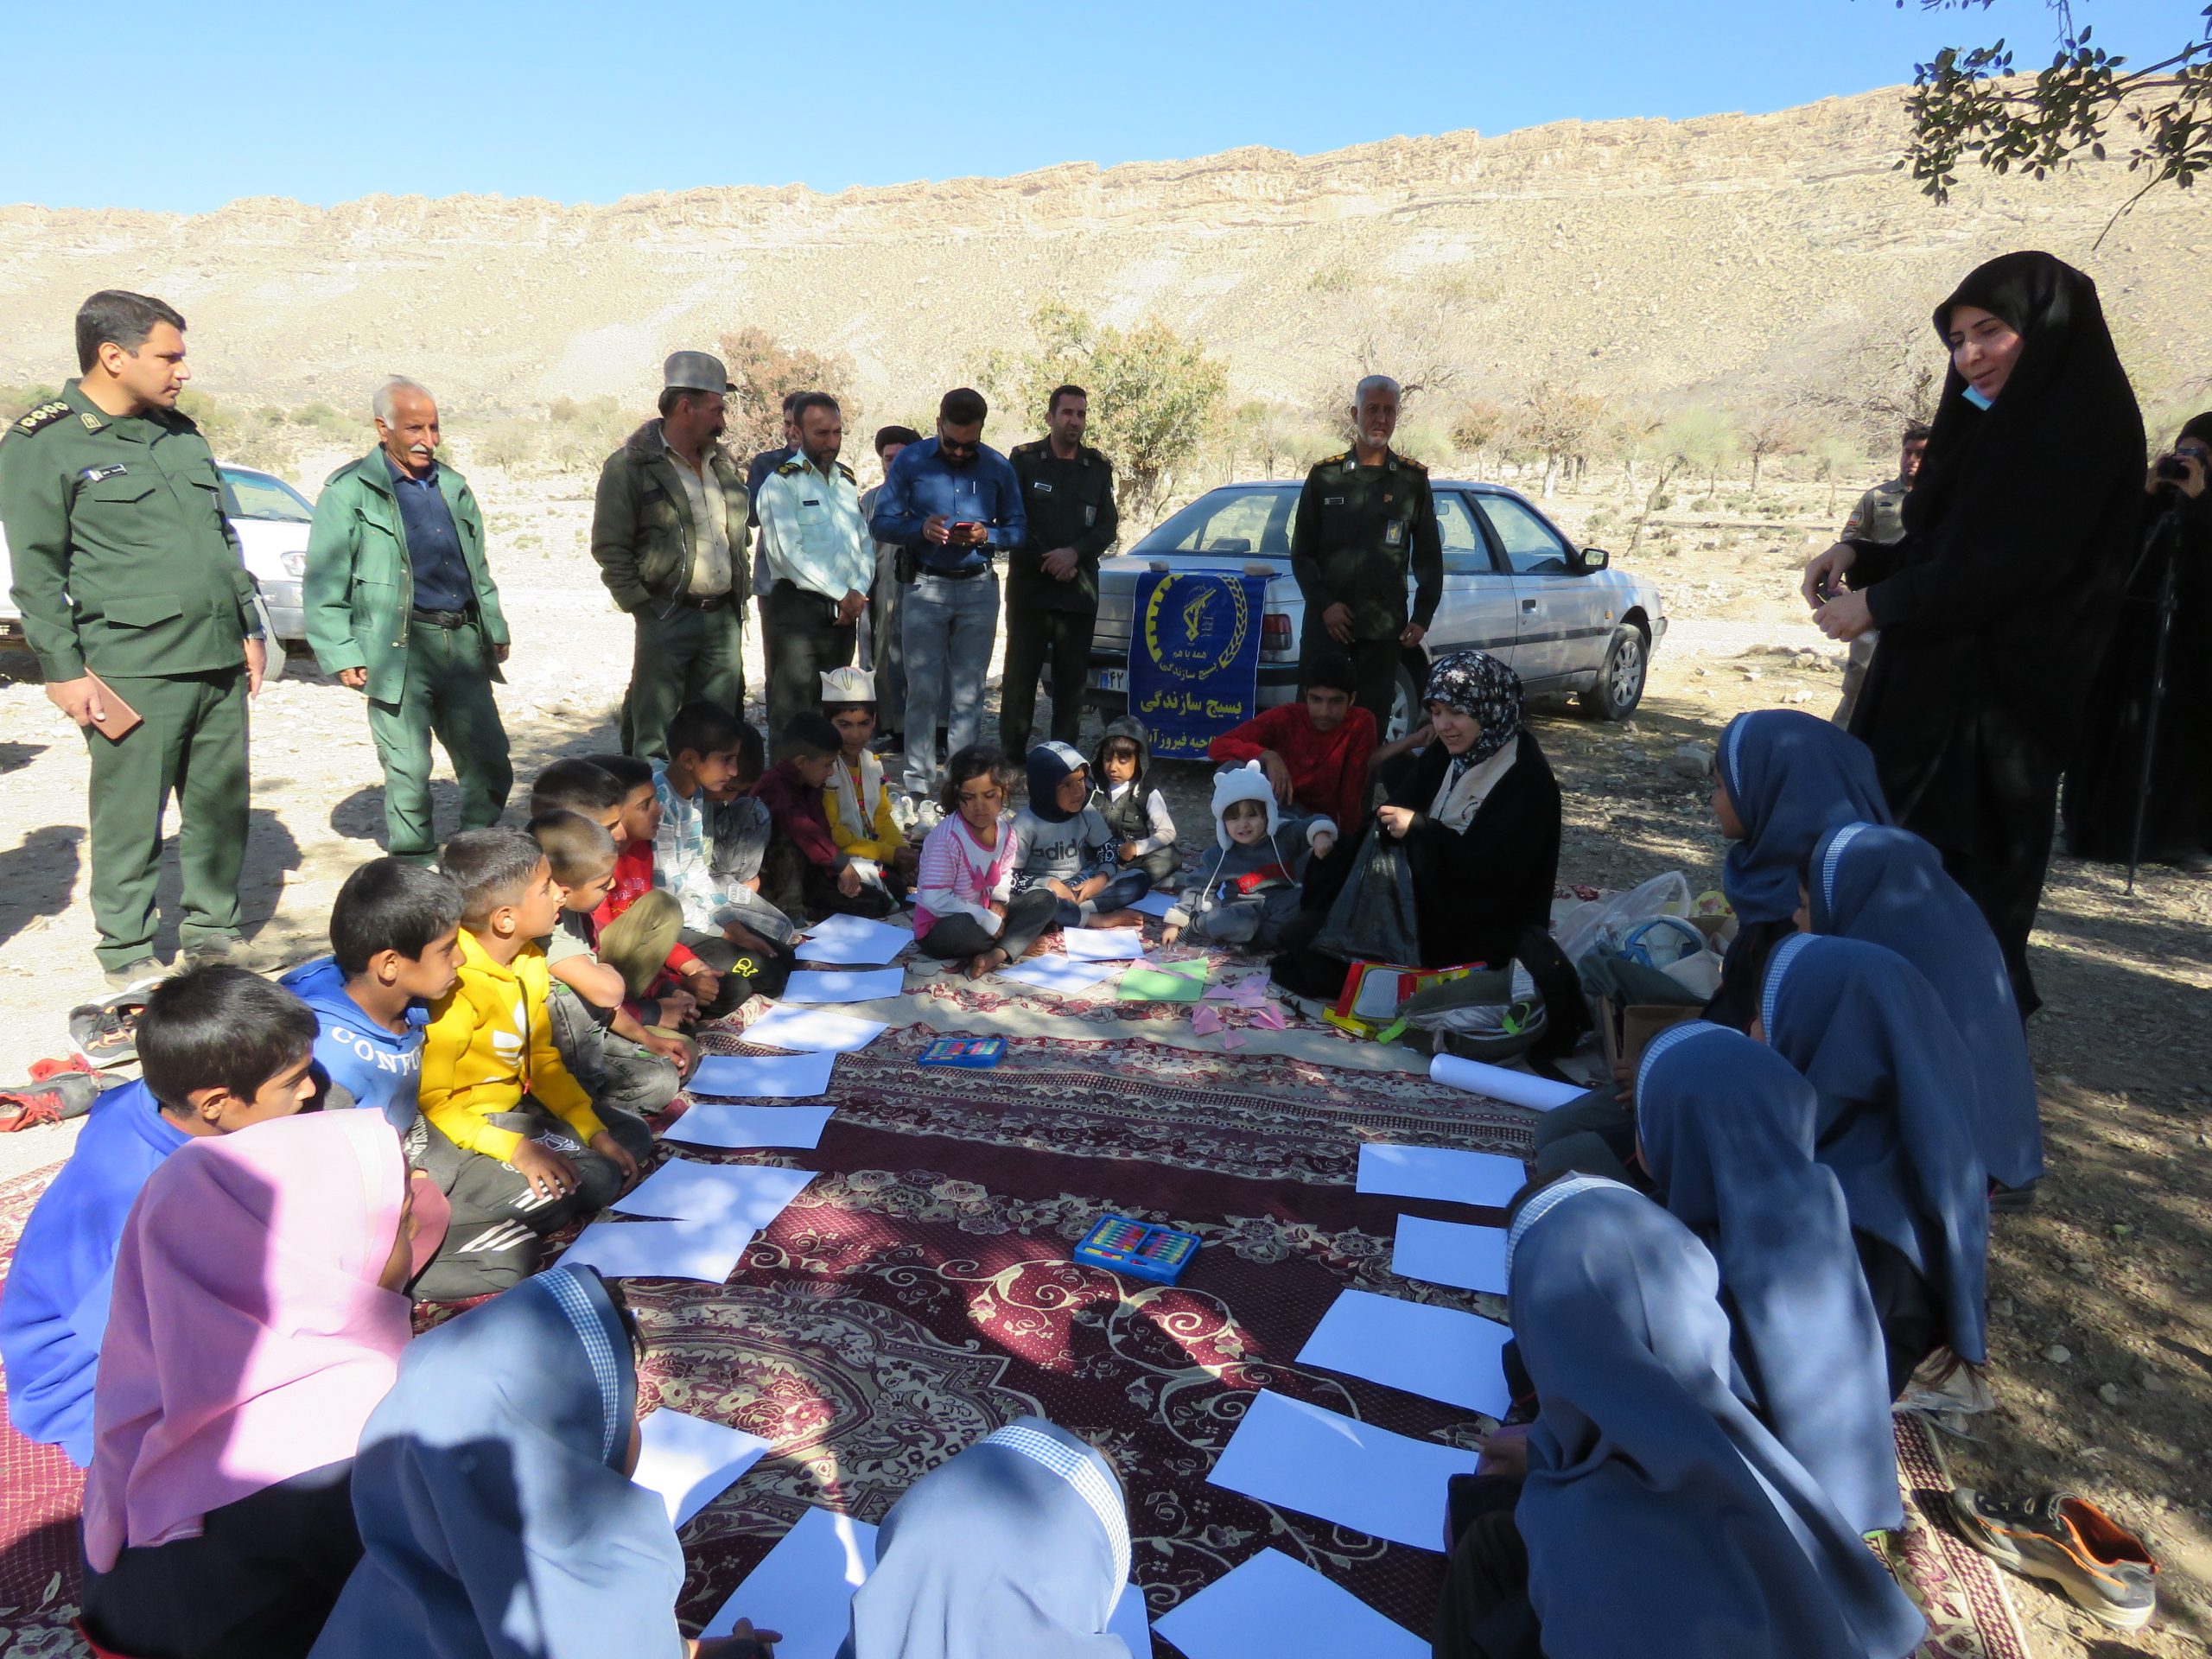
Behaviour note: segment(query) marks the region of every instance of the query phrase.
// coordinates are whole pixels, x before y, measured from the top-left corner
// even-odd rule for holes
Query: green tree
[[[1115,465],[1118,502],[1124,516],[1137,523],[1148,520],[1173,491],[1178,473],[1192,464],[1223,419],[1227,391],[1227,365],[1207,353],[1201,340],[1183,338],[1159,320],[1148,319],[1128,329],[1097,325],[1088,315],[1057,301],[1046,301],[1031,316],[1038,349],[1025,355],[995,352],[986,364],[983,379],[1001,404],[1000,416],[1024,428],[1041,429],[1050,391],[1060,384],[1081,385],[1088,393],[1090,420],[1087,441],[1103,451]]]
[[[2144,177],[2143,186],[2113,218],[2164,182],[2187,188],[2212,165],[2212,7],[2177,29],[2202,28],[2166,57],[2139,67],[2093,43],[2090,24],[2075,25],[2073,0],[2045,0],[2058,32],[2050,63],[2030,79],[2017,71],[2014,52],[2005,39],[1967,48],[1944,48],[1931,62],[1918,64],[1908,104],[1914,133],[1900,162],[1937,202],[1947,200],[1962,162],[2005,175],[2017,168],[2040,180],[2087,155],[2106,160],[2108,138],[2126,126],[2134,136],[2126,153],[2129,170]],[[1990,9],[1994,0],[1918,0],[1924,10]],[[2194,0],[2183,0],[2177,12],[2195,11]]]

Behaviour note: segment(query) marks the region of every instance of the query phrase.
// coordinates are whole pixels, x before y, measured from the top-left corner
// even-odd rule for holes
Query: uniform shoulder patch
[[[1094,461],[1110,470],[1112,463],[1109,458],[1100,450],[1086,446],[1082,448],[1082,454],[1086,461]]]
[[[1408,456],[1399,455],[1395,458],[1405,467],[1411,471],[1425,474],[1429,470],[1427,465]]]
[[[1346,451],[1327,456],[1315,464],[1316,470],[1338,464],[1348,459],[1350,452]]]
[[[857,477],[853,468],[842,461],[835,463],[836,471],[849,483],[857,484]]]
[[[804,463],[796,457],[780,464],[776,469],[777,475],[785,476],[796,476],[804,471]]]
[[[1009,452],[1009,455],[1033,456],[1041,452],[1046,447],[1046,440],[1033,440],[1014,445]]]
[[[33,434],[73,413],[72,406],[66,401],[56,399],[41,404],[28,411],[14,423],[14,429],[27,434]]]

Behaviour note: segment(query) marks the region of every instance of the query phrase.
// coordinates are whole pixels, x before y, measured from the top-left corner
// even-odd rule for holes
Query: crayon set
[[[994,1067],[1002,1060],[1007,1046],[1004,1037],[950,1037],[933,1040],[917,1057],[917,1064],[976,1069]]]
[[[1159,1283],[1174,1283],[1196,1254],[1200,1242],[1197,1236],[1163,1226],[1151,1225],[1112,1214],[1103,1217],[1072,1251],[1076,1260]]]

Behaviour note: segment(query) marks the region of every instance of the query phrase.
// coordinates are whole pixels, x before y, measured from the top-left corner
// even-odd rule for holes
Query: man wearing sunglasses
[[[992,550],[1017,547],[1026,537],[1027,521],[1017,479],[1008,461],[981,442],[988,406],[980,392],[960,387],[943,396],[935,437],[906,447],[893,464],[874,504],[871,533],[900,549],[895,574],[909,588],[901,599],[902,652],[907,676],[904,787],[921,803],[934,800],[941,767],[934,737],[941,717],[946,721],[951,753],[979,741],[984,688],[996,635],[1001,596]]]

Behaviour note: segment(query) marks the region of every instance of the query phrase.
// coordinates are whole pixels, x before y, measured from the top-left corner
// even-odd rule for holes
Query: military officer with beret
[[[430,791],[432,736],[445,748],[461,790],[460,830],[487,828],[499,822],[513,782],[508,742],[492,688],[510,651],[508,631],[488,566],[482,516],[465,477],[436,458],[442,436],[437,406],[427,387],[395,376],[377,388],[371,404],[378,448],[332,474],[318,499],[308,550],[303,588],[306,633],[322,669],[367,698],[369,725],[384,775],[388,854],[426,862],[438,847]]]
[[[632,680],[622,721],[626,748],[644,759],[666,759],[665,728],[678,708],[693,700],[714,701],[742,719],[745,684],[741,648],[743,609],[750,582],[747,556],[751,507],[741,465],[719,441],[727,426],[726,395],[734,388],[720,360],[706,352],[680,351],[665,359],[658,417],[643,423],[602,467],[594,505],[590,550],[616,606],[633,618],[636,632]]]
[[[1102,453],[1081,442],[1087,427],[1087,393],[1080,385],[1063,385],[1048,399],[1046,437],[1014,447],[1008,454],[1027,512],[1027,538],[1008,557],[1007,630],[1000,728],[1003,748],[1017,759],[1027,753],[1040,672],[1049,664],[1053,740],[1075,747],[1078,740],[1085,683],[1098,606],[1098,564],[1119,532],[1112,465]]]
[[[769,655],[768,716],[772,739],[780,739],[793,715],[818,709],[821,675],[852,664],[856,649],[858,618],[866,608],[876,565],[875,547],[860,512],[856,475],[842,461],[842,410],[834,397],[811,391],[796,399],[791,414],[799,439],[797,453],[779,464],[761,480],[755,500],[762,562],[770,587],[761,600],[765,632],[775,643]]]
[[[133,988],[164,971],[153,950],[163,812],[173,791],[181,798],[180,948],[194,962],[230,957],[240,948],[238,882],[248,827],[247,699],[257,692],[265,660],[253,584],[221,504],[221,482],[207,442],[175,405],[187,380],[183,317],[157,298],[105,289],[86,299],[74,321],[80,374],[55,398],[13,422],[0,442],[0,513],[13,561],[13,595],[51,701],[86,731],[91,759],[90,852],[98,960],[114,989]]]
[[[1300,661],[1309,664],[1332,642],[1350,654],[1354,664],[1355,702],[1374,715],[1378,732],[1387,732],[1402,656],[1421,644],[1441,598],[1442,575],[1440,537],[1427,468],[1390,449],[1402,401],[1397,381],[1374,374],[1358,382],[1353,408],[1356,437],[1352,448],[1318,462],[1310,471],[1298,502],[1292,534],[1293,571],[1306,604]],[[1408,615],[1407,585],[1409,566],[1415,587]]]

